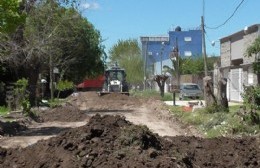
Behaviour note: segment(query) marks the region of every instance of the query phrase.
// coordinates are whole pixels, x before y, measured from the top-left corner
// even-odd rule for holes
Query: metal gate
[[[241,94],[243,91],[243,83],[242,85],[243,78],[242,80],[243,74],[242,76],[243,72],[243,69],[241,68],[237,69],[232,69],[231,68],[230,73],[229,77],[230,75],[229,87],[230,91],[229,92],[230,101],[235,101],[242,102],[242,98]]]

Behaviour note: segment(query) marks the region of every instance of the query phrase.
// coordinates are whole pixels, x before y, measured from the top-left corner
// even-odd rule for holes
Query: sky
[[[107,48],[104,50],[108,53],[113,45],[117,44],[118,40],[137,39],[140,43],[140,36],[151,36],[168,35],[168,31],[172,30],[179,25],[184,30],[201,27],[201,16],[204,14],[206,36],[206,51],[208,55],[220,55],[219,39],[239,31],[243,30],[246,26],[250,26],[254,24],[260,24],[260,14],[259,10],[260,4],[260,0],[180,0],[81,0],[81,11],[84,17],[93,24],[96,29],[100,31],[101,35],[104,40],[103,44]],[[208,29],[222,25],[226,20],[226,23],[222,26],[216,29]],[[215,46],[211,45],[212,41],[215,41]],[[241,3],[240,7],[236,10],[240,3]]]

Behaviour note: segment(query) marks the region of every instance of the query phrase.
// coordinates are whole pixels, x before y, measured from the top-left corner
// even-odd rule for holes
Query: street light
[[[174,68],[176,72],[177,83],[176,85],[172,85],[173,99],[173,103],[174,107],[176,105],[175,102],[175,96],[176,90],[178,93],[180,82],[179,66],[179,51],[178,47],[177,38],[176,39],[176,45],[177,46],[173,47],[172,53],[171,51],[170,60],[171,58],[172,62],[175,62],[174,67]]]
[[[217,41],[212,41],[211,44],[214,48],[215,45],[215,42]]]
[[[164,47],[165,43],[163,42],[160,43],[162,44],[161,51],[161,76],[162,74],[162,57],[164,49]]]
[[[249,32],[248,26],[245,26],[244,30],[244,34],[247,35]]]
[[[214,40],[212,41],[211,42],[211,46],[214,47],[215,47],[215,46],[217,42],[220,43],[220,40]]]
[[[179,64],[179,51],[177,39],[178,41],[177,37],[176,40],[175,47],[173,47],[171,58],[171,60],[176,62],[175,65],[174,70],[175,68],[177,80],[177,84],[178,88],[180,84],[180,79]]]

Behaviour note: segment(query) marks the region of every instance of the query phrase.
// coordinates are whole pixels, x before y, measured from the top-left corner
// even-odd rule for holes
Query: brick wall
[[[230,60],[231,56],[231,45],[230,41],[227,41],[221,44],[221,54],[220,52],[221,56],[221,67],[226,67],[230,66],[231,62]]]

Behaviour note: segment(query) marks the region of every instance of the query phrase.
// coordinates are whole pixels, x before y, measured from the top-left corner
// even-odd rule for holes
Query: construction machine
[[[101,96],[107,94],[114,93],[118,93],[122,94],[129,95],[128,85],[126,81],[126,74],[124,69],[118,67],[117,64],[111,68],[105,70],[105,75],[104,73],[105,79],[104,84],[102,89],[103,90],[97,93]]]

